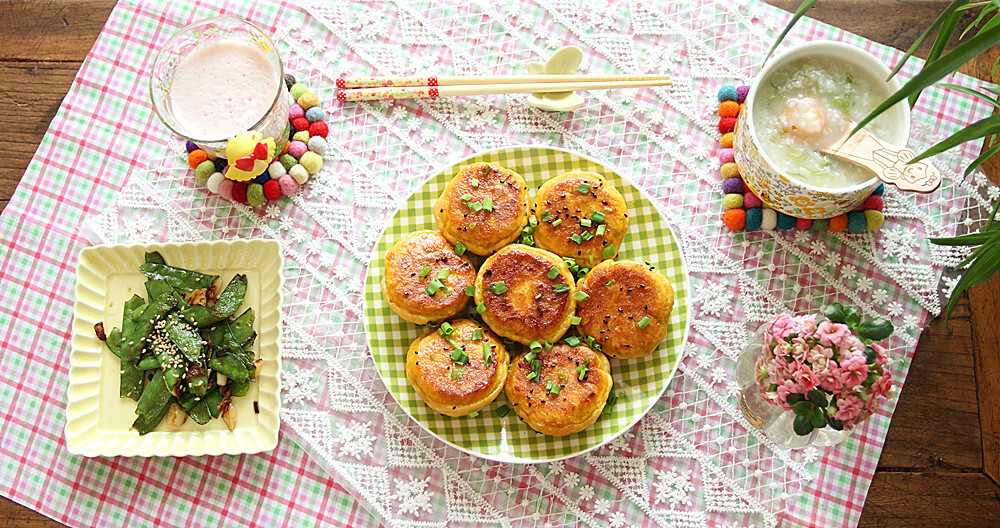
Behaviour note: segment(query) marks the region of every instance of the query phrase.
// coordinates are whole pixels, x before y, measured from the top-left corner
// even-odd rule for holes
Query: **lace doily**
[[[286,259],[283,430],[351,489],[372,513],[389,526],[497,525],[502,526],[774,526],[779,522],[827,525],[855,524],[887,430],[891,408],[884,408],[837,448],[789,452],[773,445],[746,423],[736,404],[735,360],[754,328],[778,311],[810,311],[833,300],[853,304],[868,315],[887,315],[899,330],[890,342],[893,368],[904,378],[927,312],[937,314],[955,279],[938,284],[943,267],[961,261],[961,251],[929,245],[926,238],[975,229],[980,208],[1000,194],[981,174],[964,180],[958,175],[971,146],[936,158],[946,182],[932,197],[885,191],[886,224],[880,232],[855,235],[805,231],[734,233],[722,226],[717,201],[715,90],[725,82],[748,82],[787,15],[755,2],[575,2],[536,0],[506,7],[487,2],[305,2],[301,13],[283,13],[281,21],[260,21],[279,43],[288,71],[314,80],[331,126],[323,169],[289,202],[268,204],[261,213],[208,194],[189,174],[179,140],[134,173],[113,207],[87,221],[94,242],[265,237],[280,240]],[[369,356],[362,323],[362,290],[368,256],[395,207],[441,166],[475,152],[515,144],[552,145],[574,150],[618,168],[671,214],[692,278],[692,326],[684,360],[665,396],[637,426],[605,447],[582,457],[544,465],[507,465],[481,461],[438,442],[410,421],[385,391]],[[531,108],[519,95],[351,104],[335,103],[334,80],[339,75],[510,74],[567,43],[587,49],[584,73],[670,72],[676,79],[668,88],[586,92],[586,105],[573,113],[550,113]],[[914,148],[920,150],[986,110],[956,94],[930,89],[914,113]],[[820,24],[803,21],[787,42],[827,37],[858,44],[893,64],[900,54]],[[957,76],[952,82],[969,85],[975,81]]]

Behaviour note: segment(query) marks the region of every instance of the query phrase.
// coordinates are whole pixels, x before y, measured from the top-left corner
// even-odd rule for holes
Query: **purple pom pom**
[[[199,147],[193,142],[189,140],[187,141],[186,142],[186,150],[189,154],[195,150],[199,149]]]
[[[745,191],[743,182],[741,178],[735,177],[726,179],[723,184],[723,190],[724,194],[743,194]]]
[[[749,86],[744,85],[736,88],[737,94],[737,99],[738,103],[743,104],[745,101],[748,94],[750,90]]]

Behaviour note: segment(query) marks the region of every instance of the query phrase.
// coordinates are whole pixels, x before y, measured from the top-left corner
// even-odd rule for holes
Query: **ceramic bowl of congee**
[[[863,202],[881,182],[872,171],[819,151],[819,146],[832,143],[901,86],[895,78],[888,80],[890,69],[869,53],[852,45],[831,41],[814,41],[793,47],[768,61],[754,79],[739,116],[734,135],[734,154],[742,176],[748,188],[760,198],[764,205],[798,218],[823,219],[847,213]],[[910,131],[910,107],[903,101],[894,106],[867,125],[866,130],[894,145],[905,147]]]

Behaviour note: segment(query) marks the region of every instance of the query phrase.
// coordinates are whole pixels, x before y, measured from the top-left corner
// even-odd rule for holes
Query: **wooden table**
[[[1000,526],[1000,310],[1000,275],[963,298],[952,318],[953,333],[948,332],[941,318],[929,322],[921,339],[889,431],[885,446],[861,519],[861,526],[970,526]],[[16,1],[0,5],[0,130],[4,130],[5,155],[0,158],[0,209],[5,207],[83,60],[101,30],[113,6],[113,1]],[[906,49],[949,2],[942,0],[822,0],[809,15],[884,44]],[[16,527],[56,527],[62,525],[6,499],[0,497],[0,525]],[[979,78],[1000,81],[1000,75],[991,78],[990,70],[1000,51],[973,61],[962,70]],[[990,179],[1000,184],[1000,162],[986,166]],[[773,4],[792,11],[800,0],[770,0]]]

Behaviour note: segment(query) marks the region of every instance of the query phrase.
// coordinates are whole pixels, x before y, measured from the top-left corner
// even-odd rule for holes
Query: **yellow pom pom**
[[[730,162],[722,165],[721,170],[722,176],[727,179],[740,176],[738,167],[736,163]]]
[[[732,209],[741,208],[743,205],[743,195],[741,194],[731,193],[733,194],[726,194],[723,199],[722,203],[724,209]]]
[[[872,231],[879,229],[884,224],[884,217],[883,213],[877,210],[866,210],[864,213],[866,220],[866,226],[867,230]]]
[[[312,151],[308,151],[303,153],[299,161],[300,164],[307,170],[310,175],[314,174],[321,169],[323,162],[322,156]]]
[[[315,93],[311,92],[305,92],[296,101],[303,110],[306,110],[312,107],[319,105],[319,98]]]
[[[723,135],[720,142],[722,148],[733,148],[733,143],[734,133],[730,132]]]

